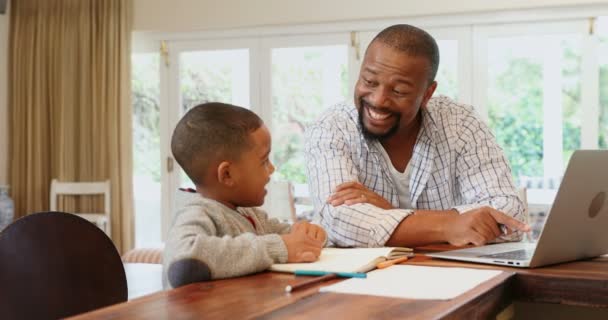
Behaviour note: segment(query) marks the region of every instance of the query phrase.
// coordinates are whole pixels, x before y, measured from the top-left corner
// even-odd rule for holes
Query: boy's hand
[[[298,222],[293,225],[290,233],[281,236],[288,250],[288,258],[287,262],[291,263],[298,262],[312,262],[317,260],[320,254],[326,238],[326,233],[321,227],[305,222]]]
[[[306,221],[307,234],[313,238],[314,239],[320,241],[322,246],[325,244],[327,237],[325,230],[321,227],[317,225],[308,223]]]

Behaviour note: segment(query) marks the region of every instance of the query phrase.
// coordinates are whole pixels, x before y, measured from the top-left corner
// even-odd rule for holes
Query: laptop
[[[518,242],[495,244],[463,249],[427,254],[432,257],[455,260],[521,267],[536,267],[593,257],[608,253],[608,150],[578,150],[573,153],[560,186],[541,233],[536,243]]]

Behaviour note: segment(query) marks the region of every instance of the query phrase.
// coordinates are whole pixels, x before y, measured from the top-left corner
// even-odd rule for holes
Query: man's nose
[[[373,104],[373,106],[377,107],[381,107],[386,105],[388,100],[388,93],[386,89],[382,87],[376,87],[372,93],[369,97],[369,102]]]

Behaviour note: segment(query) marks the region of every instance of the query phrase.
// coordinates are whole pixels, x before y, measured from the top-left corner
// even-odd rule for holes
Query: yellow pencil
[[[404,257],[403,257],[391,260],[388,260],[377,264],[376,266],[378,269],[382,269],[408,260],[408,257],[406,256]]]

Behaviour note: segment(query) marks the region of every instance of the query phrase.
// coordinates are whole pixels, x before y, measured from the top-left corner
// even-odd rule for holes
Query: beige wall
[[[474,12],[510,9],[520,9],[602,3],[608,3],[608,0],[480,0],[438,0],[430,1],[396,0],[241,0],[171,0],[134,0],[134,27],[136,31],[162,31],[167,32],[233,28],[247,26],[256,26],[286,24],[298,24],[382,18]]]
[[[7,166],[8,141],[7,97],[7,72],[8,38],[8,14],[0,15],[0,185],[7,184],[8,176],[8,170]]]

